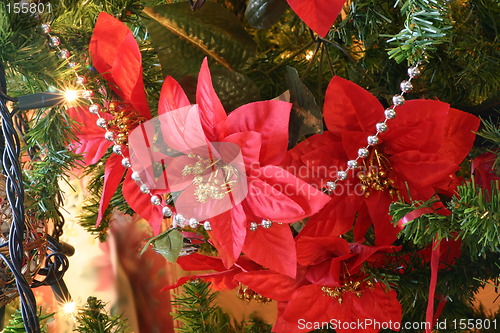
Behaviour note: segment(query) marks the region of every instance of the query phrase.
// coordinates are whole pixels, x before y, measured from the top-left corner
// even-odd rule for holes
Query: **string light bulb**
[[[70,301],[62,304],[62,309],[65,314],[75,314],[77,308],[75,303],[71,301]]]
[[[64,91],[64,95],[65,101],[69,103],[73,102],[79,98],[80,98],[80,92],[81,91],[68,89]]]

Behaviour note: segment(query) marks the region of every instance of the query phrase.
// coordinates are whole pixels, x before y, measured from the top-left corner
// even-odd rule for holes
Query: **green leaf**
[[[251,26],[260,29],[266,29],[277,23],[284,11],[288,6],[287,2],[284,0],[249,0],[245,13],[245,17],[248,21]]]
[[[252,80],[243,74],[220,67],[216,67],[211,70],[212,79],[214,87],[222,103],[227,111],[231,111],[242,105],[259,100],[259,90]]]
[[[294,147],[302,137],[308,134],[321,133],[323,130],[323,126],[321,108],[318,106],[314,97],[310,91],[300,80],[297,70],[294,68],[287,66],[287,71],[286,80],[287,86],[290,92],[290,96],[293,106],[290,118],[289,135],[289,148]]]
[[[200,10],[192,11],[188,2],[167,4],[144,8],[143,12],[151,19],[145,22],[152,39],[154,47],[158,54],[164,75],[171,75],[175,78],[179,79],[189,74],[197,73],[204,57],[208,56],[218,64],[229,70],[241,70],[248,66],[255,54],[256,44],[235,16],[216,2],[207,2]]]
[[[153,245],[155,250],[169,261],[174,262],[176,261],[182,249],[183,245],[183,237],[181,232],[175,229],[169,229],[171,231],[153,240]]]

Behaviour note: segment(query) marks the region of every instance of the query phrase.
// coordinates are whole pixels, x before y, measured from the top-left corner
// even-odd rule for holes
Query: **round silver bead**
[[[211,225],[209,221],[205,221],[203,224],[203,226],[206,231],[210,231],[212,230]]]
[[[150,197],[152,198],[150,199],[152,204],[157,206],[161,204],[161,199],[158,195],[154,195]]]
[[[98,118],[96,122],[96,124],[98,127],[105,128],[107,127],[107,123],[106,119],[102,118]]]
[[[351,169],[354,169],[358,167],[358,162],[355,160],[350,160],[347,162],[347,166]]]
[[[173,225],[176,227],[184,227],[186,222],[186,218],[181,214],[175,214],[173,220]]]
[[[62,59],[68,59],[70,56],[70,52],[66,49],[62,49],[59,53],[59,57]]]
[[[327,181],[329,182],[326,182],[325,186],[327,190],[331,191],[336,189],[337,185],[336,183],[332,181]]]
[[[411,66],[413,67],[409,67],[407,72],[408,72],[409,77],[412,78],[418,77],[421,73],[419,68],[417,67],[419,66]]]
[[[113,141],[115,137],[115,134],[111,131],[106,131],[104,135],[105,139],[109,141]]]
[[[100,110],[100,106],[99,105],[94,103],[95,104],[90,105],[89,108],[89,112],[93,114],[97,114]],[[101,117],[100,119],[102,119]]]
[[[77,76],[76,81],[76,83],[82,85],[86,84],[87,80],[85,76]]]
[[[261,223],[262,227],[266,229],[269,229],[272,225],[272,221],[271,221],[267,219],[263,219]]]
[[[339,180],[343,180],[347,179],[347,172],[345,171],[338,171],[337,173],[337,177]]]
[[[125,157],[126,158],[123,158],[121,162],[123,167],[128,168],[132,167],[131,166],[131,164],[129,158]]]
[[[51,29],[50,24],[45,23],[41,25],[41,28],[42,32],[46,33],[46,34],[50,33]]]
[[[140,187],[140,191],[145,194],[149,194],[150,192],[150,191],[149,187],[145,184],[141,184]]]
[[[397,106],[403,105],[405,101],[404,97],[401,95],[394,95],[392,99],[393,104]]]
[[[90,90],[84,90],[82,93],[82,97],[86,99],[89,99],[93,97],[94,96],[94,92]]]
[[[53,37],[50,37],[50,40],[49,45],[52,47],[59,46],[61,42],[60,41],[59,37],[55,36],[51,36]]]
[[[113,153],[117,154],[118,155],[122,154],[122,149],[121,145],[117,144],[113,145],[112,149]]]
[[[169,206],[165,206],[162,208],[162,212],[163,216],[167,218],[172,216],[172,211]]]
[[[134,181],[140,181],[141,179],[140,174],[138,172],[134,171],[133,170],[131,177]]]
[[[400,87],[403,92],[408,92],[412,90],[413,88],[413,86],[410,81],[405,80],[401,82]]]
[[[378,132],[386,132],[388,128],[387,124],[383,122],[381,122],[376,124],[376,128]]]
[[[258,224],[255,222],[251,222],[249,228],[250,231],[256,231],[258,227]]]
[[[68,62],[68,66],[71,68],[75,68],[79,65],[75,62]]]
[[[394,119],[396,116],[396,111],[394,110],[395,109],[390,108],[386,109],[384,113],[387,120],[388,119]]]
[[[369,154],[369,150],[365,148],[362,148],[358,149],[358,157],[363,158],[367,157]]]
[[[379,141],[378,137],[376,136],[368,136],[367,141],[369,145],[377,145]]]
[[[188,221],[189,226],[192,228],[197,228],[199,225],[199,223],[197,219],[195,218],[190,218]]]

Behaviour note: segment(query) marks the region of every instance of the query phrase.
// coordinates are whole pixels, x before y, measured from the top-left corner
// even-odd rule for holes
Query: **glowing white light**
[[[314,55],[314,51],[310,50],[308,52],[307,50],[306,57],[305,55],[306,60],[310,60],[312,59]]]
[[[72,314],[76,312],[76,304],[73,302],[67,302],[62,305],[62,310],[67,314]]]
[[[80,96],[80,92],[77,90],[66,90],[64,93],[64,97],[67,102],[72,102],[79,98]]]

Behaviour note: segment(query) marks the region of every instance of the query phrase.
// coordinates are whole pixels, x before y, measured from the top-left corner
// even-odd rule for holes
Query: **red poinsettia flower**
[[[210,219],[211,225],[211,240],[219,252],[226,266],[231,267],[242,251],[254,261],[262,265],[291,276],[295,276],[296,264],[294,240],[287,224],[303,219],[319,211],[329,199],[326,195],[281,168],[277,166],[285,156],[288,142],[288,124],[291,105],[282,101],[274,100],[255,102],[241,106],[227,115],[212,85],[206,58],[200,70],[196,95],[196,100],[200,113],[201,124],[209,142],[233,143],[239,147],[244,161],[247,180],[248,194],[242,202],[233,205],[231,209]],[[166,78],[164,86],[164,90],[169,92],[169,97],[161,101],[159,107],[165,110],[175,110],[190,104],[177,82],[171,78]],[[248,231],[252,223],[260,223],[264,220],[273,222],[270,228],[258,228],[254,231]]]
[[[368,148],[368,156],[360,160],[358,169],[349,171],[348,180],[339,182],[337,188],[331,192],[332,199],[328,205],[308,221],[305,229],[314,229],[314,234],[329,235],[342,235],[354,226],[355,241],[362,243],[367,231],[373,224],[377,245],[392,244],[398,231],[390,222],[391,218],[388,214],[390,203],[398,198],[420,200],[428,200],[445,184],[449,183],[450,176],[458,170],[458,166],[471,149],[480,120],[472,115],[452,108],[444,102],[425,100],[413,100],[397,108],[397,117],[387,122],[387,131],[379,134],[379,144]],[[358,158],[358,149],[367,147],[367,137],[376,133],[376,124],[383,120],[384,108],[374,96],[355,84],[339,77],[334,77],[329,84],[325,97],[324,116],[328,131],[305,140],[291,150],[282,164],[291,170],[304,180],[319,187],[324,187],[327,181],[336,178],[337,171],[346,169],[347,161]],[[302,168],[308,171],[296,172]]]
[[[287,0],[288,3],[294,11],[312,30],[322,37],[325,37],[339,14],[346,0]]]
[[[213,273],[208,273],[186,276],[179,278],[175,284],[164,287],[162,291],[176,288],[191,280],[199,279],[211,283],[211,288],[215,290],[231,290],[235,288],[239,285],[239,282],[234,279],[235,275],[243,272],[247,272],[261,270],[261,266],[252,261],[246,256],[240,256],[236,262],[229,268],[225,267],[222,261],[219,257],[208,256],[196,253],[194,253],[187,256],[179,257],[177,261],[176,261],[184,271],[216,271]]]
[[[487,152],[475,158],[472,162],[471,171],[474,175],[474,179],[476,184],[485,189],[490,190],[493,183],[496,181],[496,187],[500,186],[500,178],[496,173],[495,166],[495,162],[497,158],[496,154],[492,152]]]
[[[354,323],[371,321],[386,322],[400,322],[402,313],[401,306],[397,300],[395,291],[389,289],[381,283],[368,280],[366,275],[361,270],[363,264],[368,264],[373,267],[385,264],[384,253],[389,253],[398,249],[392,246],[378,247],[372,247],[359,244],[349,244],[343,239],[335,237],[302,236],[297,242],[300,268],[296,279],[271,271],[258,271],[241,273],[235,276],[236,280],[243,284],[247,285],[258,294],[278,301],[278,318],[273,328],[274,332],[294,332],[309,331],[317,327],[300,324],[309,323]],[[378,332],[372,327],[348,327],[338,326],[337,332]]]
[[[151,119],[151,115],[145,94],[142,72],[141,54],[137,43],[132,33],[125,24],[106,13],[101,13],[98,18],[90,44],[90,50],[93,66],[108,81],[109,85],[121,100],[109,103],[107,112],[101,114],[109,123],[119,141],[123,142],[122,150],[124,154],[128,154],[126,143],[128,133],[141,122]],[[91,115],[87,108],[80,107],[67,109],[68,114],[77,122],[77,136],[79,141],[74,144],[76,153],[83,153],[85,165],[93,164],[99,161],[113,144],[104,138],[105,130],[96,124],[97,117]],[[128,170],[123,186],[123,193],[131,208],[152,225],[155,233],[159,232],[163,216],[161,212],[161,207],[151,205],[149,196],[142,194],[131,177],[132,170]],[[104,178],[104,183],[97,221],[98,225],[110,201],[121,182],[126,169],[122,164],[122,155],[112,154],[105,163]]]

